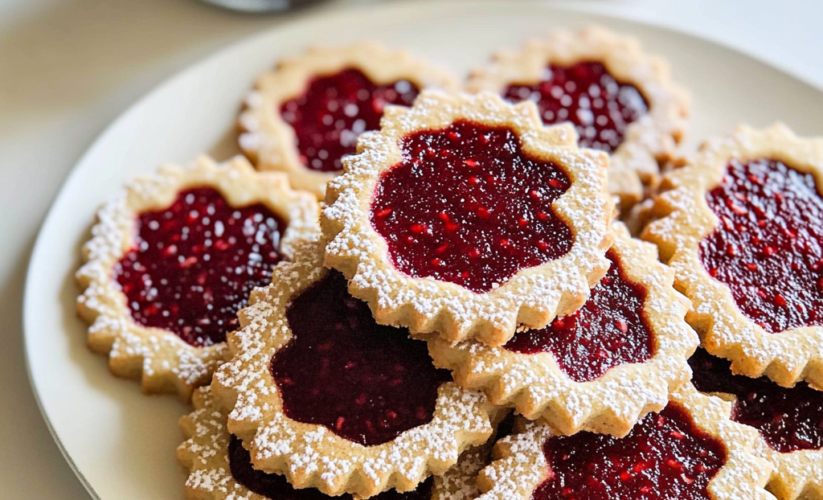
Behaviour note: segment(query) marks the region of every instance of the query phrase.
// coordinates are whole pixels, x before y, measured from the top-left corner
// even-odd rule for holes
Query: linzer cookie
[[[88,345],[95,352],[109,355],[110,370],[117,376],[140,379],[146,393],[176,392],[187,401],[194,387],[208,383],[215,368],[223,361],[226,333],[237,327],[236,312],[245,305],[252,288],[269,284],[273,267],[282,259],[291,256],[293,243],[300,238],[316,238],[319,207],[313,196],[291,190],[283,173],[257,173],[242,157],[220,165],[203,156],[190,168],[167,166],[154,175],[136,179],[101,208],[89,242],[83,248],[85,262],[76,276],[83,291],[77,302],[78,314],[89,322]]]
[[[653,217],[658,219],[644,230],[644,238],[657,243],[662,257],[677,271],[676,286],[693,301],[693,309],[686,318],[702,336],[704,345],[711,354],[731,360],[733,372],[753,377],[767,376],[782,386],[791,386],[801,380],[823,389],[823,245],[823,200],[820,193],[823,164],[823,139],[800,139],[784,126],[779,124],[763,130],[740,127],[731,137],[709,140],[696,155],[688,160],[686,167],[672,171],[661,187],[666,190],[655,202]]]
[[[469,89],[475,91],[485,90],[495,92],[512,102],[531,101],[537,103],[543,123],[550,124],[569,122],[577,129],[581,147],[593,148],[610,153],[609,191],[621,199],[621,210],[627,210],[643,196],[643,185],[654,187],[658,180],[659,163],[669,159],[682,137],[687,124],[690,106],[685,91],[671,81],[668,64],[661,58],[646,54],[636,39],[612,33],[602,28],[591,27],[576,32],[558,31],[544,39],[529,41],[519,52],[499,52],[489,66],[475,71],[468,84]]]
[[[539,329],[558,315],[570,314],[584,303],[591,287],[604,275],[610,265],[604,255],[614,238],[608,228],[613,212],[612,200],[605,190],[607,154],[577,148],[577,136],[572,126],[543,127],[533,103],[507,104],[496,94],[449,94],[424,91],[411,108],[387,108],[380,131],[361,136],[357,155],[345,159],[346,173],[330,183],[321,223],[327,245],[325,264],[346,274],[352,295],[368,301],[377,323],[406,326],[417,336],[436,332],[449,342],[473,337],[493,346],[509,341],[519,323]]]
[[[455,380],[467,389],[483,390],[494,404],[513,407],[528,419],[539,419],[561,434],[571,434],[583,430],[623,436],[647,413],[660,410],[668,403],[668,394],[689,380],[690,372],[686,361],[698,344],[697,336],[684,320],[689,302],[672,288],[674,272],[657,261],[656,250],[652,245],[632,239],[623,225],[618,223],[613,226],[617,237],[614,245],[606,254],[611,263],[608,273],[593,289],[589,298],[582,308],[569,315],[558,317],[546,328],[520,330],[502,347],[489,347],[473,340],[455,344],[438,338],[429,342],[430,350],[437,366],[451,369]]]
[[[781,387],[764,377],[752,378],[732,374],[729,362],[712,356],[700,348],[689,361],[694,371],[693,385],[700,391],[719,396],[733,403],[732,420],[754,427],[760,432],[760,441],[756,449],[758,455],[768,460],[775,467],[767,487],[781,500],[810,499],[823,499],[823,392],[816,390],[801,382],[792,388]]]
[[[194,409],[192,413],[181,418],[180,426],[187,440],[177,448],[178,459],[189,472],[186,484],[186,497],[192,500],[224,500],[235,499],[258,500],[328,500],[332,498],[313,488],[295,489],[282,475],[270,474],[254,469],[248,452],[237,437],[230,434],[226,428],[227,414],[212,394],[210,386],[196,390],[193,397]],[[476,474],[489,462],[490,444],[468,449],[460,455],[458,462],[441,476],[430,476],[414,490],[403,493],[392,490],[376,495],[373,500],[466,500],[474,498],[480,494],[476,484]],[[343,495],[340,500],[352,500],[351,495]]]
[[[755,429],[729,421],[730,403],[703,395],[688,384],[671,395],[668,405],[660,412],[645,415],[624,438],[584,432],[569,436],[555,436],[546,425],[533,422],[526,424],[524,431],[498,442],[495,449],[496,461],[479,473],[478,483],[485,492],[478,500],[546,500],[553,499],[598,500],[610,498],[631,499],[698,500],[766,500],[775,498],[762,488],[768,479],[771,468],[766,461],[755,456],[752,451],[757,438]]]
[[[275,69],[259,77],[254,90],[246,99],[246,106],[239,119],[240,132],[239,143],[244,153],[254,161],[259,169],[285,171],[294,187],[312,192],[322,199],[326,183],[342,171],[342,158],[355,153],[357,137],[363,132],[378,129],[385,105],[410,106],[422,88],[433,87],[453,90],[459,84],[451,74],[403,51],[393,51],[373,43],[361,43],[337,48],[316,47],[299,56],[282,60]]]
[[[217,370],[211,387],[230,412],[227,428],[244,443],[255,469],[268,473],[284,474],[295,488],[316,487],[327,495],[354,494],[365,498],[393,488],[401,492],[413,490],[431,474],[444,474],[467,448],[482,444],[491,436],[497,410],[490,405],[482,393],[465,391],[451,381],[448,371],[436,369],[428,356],[425,343],[410,339],[406,330],[376,324],[366,304],[348,294],[346,280],[340,273],[322,267],[323,245],[314,241],[300,248],[293,262],[275,267],[273,285],[253,292],[249,307],[239,313],[242,328],[228,337],[232,360]]]

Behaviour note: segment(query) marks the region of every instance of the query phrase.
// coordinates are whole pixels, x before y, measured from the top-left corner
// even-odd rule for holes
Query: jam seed
[[[464,165],[468,166],[470,168],[476,168],[478,165],[476,161],[472,159],[467,159],[463,161]]]
[[[471,176],[468,180],[469,184],[474,185],[476,185],[480,183],[480,182],[479,178],[475,176]]]
[[[624,334],[628,332],[628,325],[626,321],[624,320],[618,320],[614,323],[620,331]]]
[[[388,215],[392,212],[392,208],[388,207],[376,212],[376,216],[379,217],[384,217]]]
[[[785,307],[787,303],[783,296],[779,294],[776,294],[774,298],[774,303],[779,307]]]
[[[180,267],[185,269],[186,268],[190,267],[198,262],[198,258],[193,256],[190,256],[184,260],[180,263]]]
[[[451,222],[447,223],[446,223],[445,227],[446,231],[451,232],[455,231],[459,227],[457,223]]]
[[[426,231],[426,226],[422,224],[413,224],[410,229],[413,233],[420,234]]]
[[[341,416],[339,417],[338,417],[335,423],[335,427],[338,431],[342,429],[342,427],[345,421],[345,418]]]
[[[550,179],[549,182],[550,187],[557,189],[561,189],[565,188],[565,184],[561,181],[557,179]]]
[[[486,219],[490,217],[490,213],[487,208],[480,206],[477,210],[478,215],[482,218]]]

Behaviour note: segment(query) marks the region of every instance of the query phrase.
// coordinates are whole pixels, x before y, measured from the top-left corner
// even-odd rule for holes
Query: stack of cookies
[[[323,499],[329,496],[413,500],[758,499],[823,499],[823,311],[823,140],[799,139],[781,124],[762,131],[742,127],[730,137],[710,140],[691,156],[676,153],[689,115],[685,92],[671,82],[665,61],[645,54],[635,40],[594,27],[527,43],[519,53],[501,53],[462,86],[450,74],[410,55],[369,44],[311,50],[261,76],[239,116],[241,157],[219,164],[204,156],[189,168],[165,167],[153,176],[135,180],[101,209],[80,272],[79,313],[89,324],[89,346],[108,357],[113,374],[140,379],[145,392],[174,392],[195,409],[180,421],[186,439],[177,456],[189,473],[185,494],[192,499]]]

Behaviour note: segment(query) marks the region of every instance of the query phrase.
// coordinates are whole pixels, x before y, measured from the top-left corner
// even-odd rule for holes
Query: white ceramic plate
[[[313,43],[337,44],[366,37],[381,40],[392,46],[405,46],[460,73],[487,60],[494,49],[518,46],[524,38],[543,34],[553,27],[573,27],[595,22],[638,36],[649,50],[669,57],[677,81],[689,87],[693,95],[692,145],[710,134],[729,132],[738,121],[764,126],[780,118],[800,133],[811,134],[823,130],[823,95],[817,90],[762,63],[715,44],[678,33],[624,21],[553,9],[540,3],[502,2],[403,3],[309,18],[266,33],[222,51],[173,78],[132,107],[108,128],[79,162],[54,203],[40,233],[31,261],[25,297],[25,335],[30,377],[44,415],[64,455],[93,496],[102,499],[183,498],[184,472],[175,460],[175,448],[181,440],[176,420],[189,410],[173,397],[146,397],[140,394],[137,383],[111,377],[104,358],[89,353],[85,346],[85,326],[75,317],[74,302],[77,292],[72,275],[79,263],[79,248],[87,237],[95,209],[129,177],[148,172],[165,161],[187,162],[203,150],[224,157],[232,153],[232,127],[240,101],[255,76],[281,56],[295,53]]]

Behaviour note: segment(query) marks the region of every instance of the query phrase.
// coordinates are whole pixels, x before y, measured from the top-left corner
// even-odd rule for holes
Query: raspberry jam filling
[[[571,436],[559,436],[550,438],[545,442],[543,451],[551,470],[551,476],[535,490],[532,499],[537,500],[600,500],[610,498],[628,500],[688,500],[709,499],[708,484],[726,462],[727,456],[725,446],[717,439],[697,427],[686,410],[676,403],[670,403],[660,414],[649,414],[639,421],[626,437],[620,438],[583,431]]]
[[[270,282],[272,269],[281,258],[278,252],[280,237],[286,225],[266,207],[260,204],[237,208],[230,206],[217,190],[203,187],[181,192],[169,208],[140,214],[136,220],[135,247],[128,251],[114,267],[113,276],[127,298],[129,310],[134,321],[148,327],[170,330],[190,345],[204,347],[225,341],[226,333],[238,327],[237,311],[246,305],[252,288],[266,285]]]
[[[376,324],[367,304],[348,295],[346,278],[337,271],[330,271],[328,276],[305,291],[290,304],[286,314],[293,336],[288,345],[272,357],[271,372],[281,392],[285,414],[291,419],[305,423],[322,425],[341,437],[366,446],[378,445],[392,440],[405,431],[432,421],[440,385],[451,379],[448,371],[435,368],[428,354],[426,343],[409,339],[407,330]]]
[[[272,500],[354,500],[350,494],[334,497],[327,496],[315,488],[294,489],[283,475],[265,473],[253,468],[249,452],[242,445],[239,439],[232,434],[228,449],[230,470],[232,475],[236,481],[251,491]],[[385,491],[371,498],[377,500],[430,500],[432,494],[433,476],[431,476],[413,491],[402,493],[392,490]]]
[[[405,79],[383,85],[376,85],[359,69],[346,69],[336,74],[317,77],[312,80],[303,94],[282,104],[280,111],[283,120],[294,129],[301,161],[304,166],[312,170],[330,172],[342,170],[342,157],[355,153],[357,137],[363,132],[378,129],[385,104],[410,106],[419,93],[418,87]]]
[[[700,257],[705,268],[712,277],[728,285],[739,309],[769,333],[777,333],[799,327],[823,324],[823,204],[813,176],[799,172],[777,160],[762,159],[743,163],[732,160],[720,185],[708,192],[705,199],[720,221],[718,227],[700,243]]]
[[[457,284],[478,293],[486,292],[507,281],[519,270],[539,265],[562,256],[570,250],[573,238],[569,226],[555,214],[552,203],[570,187],[570,180],[558,164],[538,160],[521,151],[520,138],[508,127],[491,127],[468,121],[459,121],[441,130],[419,132],[404,138],[401,145],[403,160],[384,173],[376,186],[370,216],[373,227],[386,240],[395,268],[411,277],[428,277]]]
[[[642,312],[646,297],[646,290],[626,277],[618,257],[612,249],[606,255],[612,262],[608,273],[591,291],[590,297],[583,307],[570,315],[556,318],[549,326],[541,329],[519,331],[504,347],[508,350],[525,354],[548,352],[553,354],[560,368],[574,381],[581,382],[593,380],[603,375],[609,369],[620,364],[644,362],[653,355],[655,348],[653,335]]]
[[[513,102],[530,100],[536,103],[544,124],[571,122],[578,131],[580,146],[604,151],[610,154],[621,145],[629,125],[648,113],[648,105],[641,92],[633,85],[616,80],[600,62],[580,62],[570,66],[551,65],[545,70],[540,82],[531,85],[515,84],[508,86],[503,92],[503,98]]]
[[[734,395],[736,399],[732,419],[758,429],[766,442],[775,451],[787,453],[799,450],[823,449],[823,392],[810,388],[806,383],[800,382],[793,388],[786,388],[779,386],[765,377],[755,379],[731,373],[729,361],[712,356],[703,349],[698,349],[689,361],[693,371],[693,384],[700,391],[710,393],[725,393]]]

